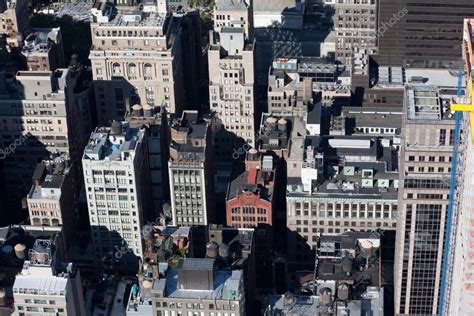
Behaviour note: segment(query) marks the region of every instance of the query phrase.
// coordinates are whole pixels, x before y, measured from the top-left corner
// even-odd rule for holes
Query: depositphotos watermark
[[[2,149],[0,149],[0,160],[1,160],[5,159],[8,155],[13,154],[14,154],[18,146],[22,145],[32,134],[29,131],[28,133],[20,135],[17,139],[6,147]]]
[[[396,25],[399,21],[407,15],[409,11],[405,6],[404,8],[391,16],[394,16],[387,21],[380,22],[380,26],[376,33],[377,38],[378,37],[384,37],[385,33],[386,32],[392,27]]]

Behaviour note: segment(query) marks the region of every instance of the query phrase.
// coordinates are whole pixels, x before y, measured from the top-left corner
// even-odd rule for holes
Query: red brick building
[[[260,156],[256,154],[251,158],[261,163],[246,163],[246,171],[233,180],[228,190],[226,202],[226,222],[228,226],[239,228],[250,228],[264,225],[273,226],[273,197],[275,174],[275,170],[272,156],[266,155],[260,160]]]

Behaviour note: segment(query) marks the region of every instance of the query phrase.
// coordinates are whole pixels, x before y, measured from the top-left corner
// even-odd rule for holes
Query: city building
[[[5,34],[7,38],[7,45],[8,49],[16,48],[20,47],[23,37],[24,32],[25,32],[29,25],[28,5],[28,1],[24,0],[2,0],[0,3],[0,19],[3,23],[0,23],[0,33]]]
[[[268,112],[277,115],[284,115],[303,116],[307,113],[316,97],[320,98],[322,103],[330,105],[335,104],[341,105],[347,103],[350,99],[350,81],[345,73],[345,67],[329,59],[314,57],[300,57],[296,58],[278,58],[274,59],[269,71],[268,82],[268,91],[267,95],[268,103]]]
[[[298,135],[287,163],[288,174],[286,195],[287,205],[287,225],[288,231],[287,242],[288,256],[292,262],[297,262],[296,267],[310,266],[313,261],[315,245],[319,233],[342,233],[347,230],[360,231],[370,231],[378,229],[395,230],[398,213],[398,189],[399,185],[396,147],[390,142],[375,136],[337,135],[319,135],[323,125],[317,108],[308,114],[306,126],[307,133],[304,140]]]
[[[16,203],[25,197],[31,187],[31,176],[38,162],[48,158],[52,154],[69,154],[72,162],[78,164],[92,127],[91,116],[90,80],[81,67],[71,67],[67,69],[60,69],[53,71],[19,71],[14,78],[0,77],[0,117],[3,122],[3,127],[1,133],[1,142],[2,148],[13,148],[10,155],[5,153],[4,168],[5,186],[10,200]]]
[[[246,314],[251,315],[255,314],[255,305],[256,283],[257,282],[256,271],[257,267],[256,262],[261,262],[257,256],[261,250],[256,243],[258,229],[248,228],[243,228],[223,227],[222,225],[210,224],[208,227],[208,242],[206,246],[206,258],[216,259],[220,267],[225,267],[234,270],[243,270],[244,282],[246,285],[245,297],[246,303]]]
[[[206,225],[214,220],[214,203],[212,193],[214,189],[213,180],[213,148],[210,124],[198,116],[198,111],[184,111],[180,118],[175,118],[170,124],[171,133],[170,156],[168,164],[169,172],[172,219],[173,226],[181,226]]]
[[[350,70],[358,63],[354,60],[358,58],[357,53],[361,53],[365,49],[364,55],[368,56],[376,53],[377,49],[378,9],[378,0],[372,0],[364,1],[356,0],[337,1],[334,6],[335,12],[335,29],[337,41],[336,46],[336,58],[346,65]]]
[[[450,233],[446,233],[449,239],[444,241],[443,257],[443,264],[439,304],[440,310],[444,315],[456,314],[461,315],[474,313],[474,307],[472,303],[474,292],[473,282],[474,254],[473,250],[474,224],[473,218],[474,214],[474,192],[472,188],[474,176],[474,115],[473,98],[474,94],[472,76],[473,54],[472,56],[474,20],[473,18],[464,20],[463,53],[466,84],[466,93],[453,101],[450,105],[450,110],[460,111],[455,114],[459,124],[456,124],[453,151],[453,159],[456,163],[456,169],[451,172],[451,188],[449,208],[451,215],[447,215],[447,225],[451,224]]]
[[[56,28],[48,29],[32,29],[30,33],[26,37],[22,49],[22,53],[26,60],[27,68],[30,71],[53,71],[59,68],[63,68],[65,64],[62,35],[60,27]]]
[[[209,316],[225,312],[239,316],[245,315],[245,309],[246,305],[245,296],[245,286],[243,272],[240,270],[219,270],[214,259],[185,258],[180,260],[177,269],[171,269],[167,271],[165,277],[153,281],[151,289],[153,311],[153,315],[163,315],[167,312],[172,315],[172,312],[185,314],[198,312],[200,315]]]
[[[138,6],[115,8],[103,2],[96,2],[97,6],[94,11],[94,21],[91,25],[92,43],[90,58],[93,70],[94,85],[97,105],[97,114],[99,123],[104,124],[115,118],[121,120],[134,104],[157,106],[165,106],[168,113],[181,113],[185,106],[194,105],[199,100],[198,87],[201,55],[199,17],[198,11],[192,11],[183,15],[159,13],[145,5],[141,11]]]
[[[415,315],[438,314],[438,306],[440,291],[441,268],[443,257],[443,245],[446,228],[446,213],[448,209],[450,191],[449,189],[455,122],[448,105],[452,97],[456,96],[456,88],[442,89],[435,86],[406,85],[405,90],[405,105],[403,117],[400,174],[399,210],[395,256],[394,278],[395,282],[395,314]]]
[[[145,248],[144,254],[145,260],[138,274],[138,282],[133,283],[132,288],[126,309],[126,316],[140,315],[144,316],[153,315],[152,298],[152,288],[148,285],[152,285],[154,280],[163,277],[168,268],[176,268],[182,258],[193,257],[193,244],[192,227],[158,226],[145,225],[142,232],[144,240]]]
[[[110,252],[116,252],[117,248],[126,253],[130,251],[135,255],[143,259],[143,240],[140,232],[146,220],[150,215],[150,188],[149,169],[146,134],[146,129],[130,128],[126,122],[113,121],[111,128],[99,127],[91,136],[89,142],[84,151],[82,163],[92,237],[96,253],[100,257]]]
[[[52,160],[48,160],[38,164],[32,178],[33,184],[27,197],[27,201],[30,223],[34,226],[65,226],[64,231],[67,245],[69,245],[74,237],[79,219],[77,207],[77,191],[76,193],[78,179],[76,174],[76,170],[72,168],[69,157],[65,156],[60,156]]]
[[[136,104],[132,106],[132,110],[127,113],[125,119],[131,128],[137,128],[146,127],[147,135],[148,160],[149,162],[152,200],[153,206],[153,215],[156,217],[163,213],[163,206],[165,201],[169,201],[169,183],[167,163],[169,154],[167,115],[166,111],[164,107],[153,107],[147,104],[143,105]]]
[[[348,232],[341,234],[323,234],[318,237],[314,272],[299,279],[305,281],[301,285],[300,291],[311,296],[296,296],[288,292],[280,296],[268,296],[263,315],[375,315],[384,316],[384,290],[381,286],[382,282],[381,259],[381,235],[373,232]]]
[[[217,0],[215,3],[214,14],[213,12],[214,22],[214,31],[221,33],[222,28],[231,27],[243,27],[245,36],[246,38],[250,38],[253,31],[252,18],[252,8],[248,0]]]
[[[269,152],[274,153],[277,157],[285,159],[287,158],[289,154],[291,129],[292,131],[294,118],[290,116],[277,116],[267,113],[262,113],[262,115],[258,137],[258,149],[261,153],[265,153]]]
[[[280,296],[271,296],[267,297],[267,304],[262,314],[265,316],[322,316],[330,314],[335,315],[368,315],[380,316],[384,315],[383,308],[383,289],[375,287],[369,287],[360,300],[350,300],[343,302],[332,302],[333,298],[331,295],[331,288],[324,287],[320,295],[305,296],[307,295],[294,295],[288,292]],[[326,285],[324,282],[322,285]]]
[[[222,27],[221,32],[212,34],[208,53],[210,109],[215,115],[213,123],[213,131],[216,156],[228,157],[232,156],[232,149],[247,143],[251,146],[255,147],[255,120],[257,116],[255,82],[255,63],[254,44],[249,42],[248,37],[241,22],[240,26],[236,24],[232,27]]]
[[[434,0],[379,0],[378,30],[379,52],[376,60],[379,65],[390,66],[404,66],[430,68],[442,68],[449,66],[457,69],[457,62],[462,57],[461,48],[463,29],[463,19],[474,16],[474,8],[470,0],[455,0],[447,2],[442,2]]]
[[[13,314],[18,316],[27,315],[38,313],[47,314],[51,313],[65,315],[85,315],[85,308],[80,273],[74,267],[71,262],[65,266],[54,266],[52,259],[52,246],[48,240],[40,240],[38,239],[28,254],[28,260],[24,262],[23,268],[20,274],[16,276],[13,288],[13,293],[15,304],[15,310]]]
[[[384,142],[389,142],[390,144],[399,148],[401,143],[402,128],[402,111],[400,110],[381,108],[363,108],[359,109],[351,107],[343,107],[342,109],[340,118],[342,121],[340,125],[331,123],[331,127],[330,134],[338,135],[351,134],[349,135],[365,136],[369,135],[379,137]],[[332,118],[336,119],[339,117],[334,117]]]
[[[247,164],[246,171],[239,175],[230,183],[227,195],[226,204],[226,222],[228,226],[239,228],[251,228],[261,226],[272,226],[274,221],[273,217],[275,197],[273,193],[275,184],[276,170],[274,159],[271,155],[259,155],[255,149],[251,149],[247,156]]]

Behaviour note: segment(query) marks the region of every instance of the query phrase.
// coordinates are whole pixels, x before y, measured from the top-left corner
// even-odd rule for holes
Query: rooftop
[[[180,161],[204,161],[205,157],[206,143],[209,124],[198,116],[197,111],[184,111],[181,117],[174,119],[171,123],[171,140],[170,147],[171,151],[170,156],[171,161],[175,162]]]
[[[111,18],[107,22],[97,23],[100,25],[114,26],[127,27],[163,27],[166,17],[163,16],[155,12],[146,12],[141,10],[137,7],[131,7],[121,6],[113,9],[117,11],[111,14]]]
[[[320,315],[320,305],[322,305],[319,296],[294,296],[288,292],[287,294],[279,296],[272,296],[268,297],[267,308],[264,315],[273,316],[279,315],[284,316],[315,316]]]
[[[227,196],[227,200],[230,200],[236,198],[240,195],[247,194],[251,194],[258,195],[260,199],[268,201],[272,201],[274,178],[274,171],[264,171],[256,169],[251,169],[253,170],[245,171],[237,177],[230,183],[228,192]]]
[[[402,123],[402,111],[393,111],[389,109],[359,109],[351,107],[343,108],[343,112],[346,119],[355,119],[355,127],[381,127],[398,128],[400,133]]]
[[[95,132],[91,134],[89,142],[84,151],[83,160],[123,161],[133,158],[135,152],[142,141],[145,133],[144,129],[133,128],[129,128],[126,122],[113,121],[112,123],[112,127],[98,127]]]
[[[155,280],[153,286],[154,291],[164,290],[164,296],[171,298],[207,299],[220,300],[240,300],[244,294],[242,286],[243,278],[243,274],[242,270],[216,270],[214,259],[201,259],[188,258],[181,259],[178,269],[172,269],[167,271],[165,279]],[[203,289],[201,285],[208,282],[213,282],[210,285],[211,289]],[[201,284],[195,289],[193,285]],[[189,271],[188,275],[185,271]]]
[[[61,192],[61,188],[65,178],[69,174],[70,166],[69,157],[64,156],[62,157],[57,157],[55,160],[45,161],[37,165],[34,172],[33,181],[39,184],[34,183],[28,196],[28,200],[35,199],[59,199]]]
[[[215,5],[216,7],[216,11],[244,11],[248,10],[248,6],[245,0],[216,0]]]
[[[289,139],[292,127],[293,118],[285,116],[278,117],[267,113],[263,113],[262,116],[260,126],[260,131],[258,135],[260,143],[260,149],[265,150],[288,149],[289,145]]]
[[[324,155],[323,167],[316,165],[312,167],[308,164],[305,168],[318,169],[318,177],[313,179],[317,181],[312,185],[311,195],[318,198],[327,197],[331,198],[340,197],[365,198],[383,198],[397,200],[398,178],[396,154],[390,147],[381,147],[377,137],[357,136],[326,136],[321,138],[316,136],[307,136],[305,141],[306,151],[310,149]],[[302,176],[298,178],[289,178],[287,184],[287,193],[289,197],[309,194],[309,188],[304,190],[302,185],[308,174],[302,172]],[[309,157],[307,164],[313,160]],[[317,155],[314,160],[318,162]]]
[[[380,256],[380,235],[372,232],[346,232],[339,235],[323,235],[319,236],[317,254],[318,259],[317,268],[317,278],[320,280],[332,280],[336,281],[349,280],[353,280],[355,284],[364,283],[364,292],[367,282],[361,282],[366,281],[371,285],[378,286],[381,271],[379,266]],[[354,287],[352,292],[356,295],[362,293],[353,292],[357,289]]]
[[[450,91],[442,90],[439,87],[433,86],[407,85],[405,88],[405,105],[407,113],[407,120],[432,121],[438,121],[448,119],[453,119],[453,116],[448,109],[449,105],[449,99]],[[445,98],[442,99],[441,93],[443,93]],[[450,92],[455,95],[455,91]]]
[[[297,5],[295,0],[253,0],[253,8],[254,12],[260,12],[258,11],[267,12],[273,12],[282,13],[286,8],[291,9],[289,8],[293,8]]]
[[[52,45],[52,43],[58,43],[60,39],[60,27],[56,28],[48,29],[35,29],[26,37],[22,51],[24,54],[39,53],[44,53],[48,52]]]

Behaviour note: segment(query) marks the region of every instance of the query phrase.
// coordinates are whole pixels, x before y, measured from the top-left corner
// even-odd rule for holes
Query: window
[[[137,71],[136,70],[136,65],[133,63],[131,63],[130,65],[129,63],[128,70],[129,75],[136,75]]]
[[[144,65],[144,74],[148,76],[151,76],[152,74],[152,65],[148,63]]]
[[[112,67],[113,69],[113,74],[119,74],[121,73],[120,64],[116,63],[114,63]]]

